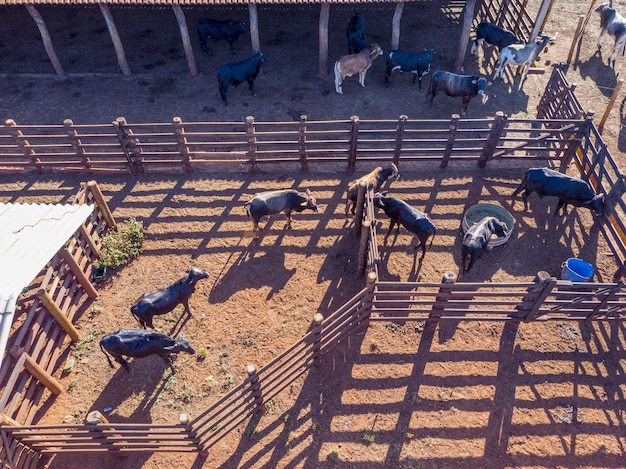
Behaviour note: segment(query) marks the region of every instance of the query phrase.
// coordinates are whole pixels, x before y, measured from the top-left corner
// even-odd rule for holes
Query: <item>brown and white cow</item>
[[[359,82],[363,88],[366,73],[371,66],[374,59],[383,54],[383,51],[378,44],[372,44],[371,47],[364,49],[358,53],[342,56],[336,62],[334,66],[335,81],[336,93],[343,94],[341,85],[346,77],[350,77],[358,73],[359,76]]]

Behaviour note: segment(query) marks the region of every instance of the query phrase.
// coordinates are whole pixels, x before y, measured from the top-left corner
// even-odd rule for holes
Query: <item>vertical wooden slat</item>
[[[106,3],[97,3],[103,15],[113,43],[117,58],[118,63],[125,77],[131,77],[131,72],[128,65],[123,45],[108,6]]]
[[[462,73],[464,69],[464,60],[469,39],[474,15],[474,11],[476,0],[467,0],[465,5],[464,14],[464,18],[460,42],[455,62],[454,69],[456,73]]]
[[[49,33],[45,21],[33,4],[26,4],[25,7],[35,22],[39,30],[45,49],[58,76],[64,76],[65,74],[64,70],[57,56]]]
[[[457,131],[458,127],[458,123],[460,119],[460,114],[453,114],[450,124],[450,128],[448,132],[448,140],[442,156],[442,158],[440,166],[442,169],[447,167],[449,160],[453,150]]]
[[[409,117],[405,115],[400,115],[398,123],[396,130],[396,139],[394,149],[393,163],[399,166],[399,161],[403,143],[403,138],[404,128]]]
[[[391,46],[391,50],[395,50],[399,48],[400,32],[400,27],[405,1],[397,1],[394,13],[392,20],[392,29]]]
[[[198,76],[198,71],[193,51],[191,44],[185,16],[181,6],[177,4],[173,4],[172,6],[179,28],[187,61],[191,76]]]
[[[254,120],[254,116],[246,116],[246,130],[248,150],[248,160],[251,165],[251,171],[254,173],[258,172],[258,165],[256,159],[257,142],[255,133]]]
[[[319,28],[319,67],[318,74],[319,78],[325,78],[328,74],[328,30],[330,11],[330,3],[326,2],[322,2],[320,7]]]
[[[300,115],[300,121],[298,131],[298,149],[300,158],[301,168],[302,172],[308,172],[307,152],[306,147],[306,132],[307,128],[306,124],[307,116],[305,115]]]
[[[174,117],[173,122],[174,132],[180,154],[184,165],[187,172],[193,172],[193,167],[191,163],[191,159],[187,140],[184,134],[184,129],[182,123],[182,119],[179,117]]]
[[[348,158],[348,171],[353,172],[355,169],[356,163],[358,142],[359,130],[359,126],[360,120],[358,116],[351,116],[351,123],[352,121]]]

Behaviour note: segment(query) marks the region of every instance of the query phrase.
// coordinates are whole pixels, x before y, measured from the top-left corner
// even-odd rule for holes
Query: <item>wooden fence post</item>
[[[358,268],[357,273],[359,277],[364,273],[367,262],[368,243],[371,224],[371,220],[366,220],[362,222],[359,252]]]
[[[82,145],[81,141],[78,137],[78,132],[73,128],[74,122],[70,119],[65,119],[63,123],[67,133],[71,140],[72,146],[78,157],[80,157],[84,167],[86,170],[90,170],[92,166],[90,162]]]
[[[48,292],[44,289],[39,289],[36,296],[49,313],[65,331],[74,342],[81,340],[80,333],[55,302]]]
[[[308,167],[306,147],[306,133],[307,127],[306,125],[307,115],[300,115],[299,132],[298,130],[299,138],[299,153],[300,157],[301,169],[304,172],[308,172]]]
[[[40,160],[35,153],[27,139],[25,139],[23,134],[20,130],[16,128],[17,126],[16,122],[12,118],[5,121],[5,126],[10,128],[11,132],[13,136],[16,140],[18,145],[22,150],[25,156],[30,159],[31,162],[36,168],[39,173],[43,173],[45,169]]]
[[[98,297],[98,292],[85,274],[75,258],[66,248],[64,248],[59,250],[59,255],[71,270],[80,285],[89,298],[94,299]]]
[[[314,336],[312,347],[312,361],[314,366],[317,367],[321,366],[321,345],[323,328],[322,324],[324,319],[323,315],[319,313],[316,313],[313,318],[312,325],[313,327],[312,332]]]
[[[487,162],[494,154],[499,140],[503,131],[507,118],[501,110],[496,113],[495,119],[482,151],[478,164],[479,168],[484,168],[486,166]]]
[[[193,50],[190,39],[186,20],[181,5],[177,4],[173,4],[172,6],[174,14],[178,23],[180,32],[187,61],[191,76],[198,76],[198,71],[194,56]]]
[[[368,181],[360,181],[358,186],[357,199],[355,208],[354,223],[354,235],[358,237],[361,233],[361,225],[363,221],[364,206],[365,200],[365,196],[367,189]]]
[[[184,129],[182,123],[182,119],[179,117],[174,117],[173,122],[174,132],[178,147],[180,153],[187,172],[193,172],[193,167],[191,161],[188,144],[187,140],[184,134]]]
[[[114,231],[118,230],[117,224],[104,198],[96,181],[92,180],[87,183],[87,186],[90,191],[99,210],[108,228]]]
[[[582,25],[585,15],[578,15],[578,22],[573,38],[568,55],[566,64],[567,62],[568,66],[571,62],[574,51],[576,47],[582,37],[581,30]]]
[[[400,115],[398,123],[396,130],[396,140],[394,150],[393,163],[397,166],[399,163],[400,156],[402,148],[404,128],[409,117],[405,115]]]
[[[246,129],[248,148],[248,159],[251,165],[251,169],[253,173],[258,172],[258,167],[256,159],[256,155],[257,143],[255,133],[254,120],[254,116],[246,116]]]
[[[373,292],[375,289],[375,285],[378,279],[375,271],[371,271],[367,273],[366,283],[366,287],[368,288],[367,298],[364,302],[358,317],[357,322],[361,328],[367,329],[369,324],[372,310],[373,299]]]
[[[560,172],[564,173],[576,153],[577,149],[580,147],[582,139],[589,131],[592,121],[594,113],[592,112],[588,112],[584,123],[580,124],[573,138],[571,138],[567,144],[567,148],[563,154],[559,169]]]
[[[601,135],[603,132],[604,126],[606,122],[614,104],[623,83],[624,79],[620,78],[617,83],[606,109],[602,117],[598,126],[598,130]]]
[[[63,392],[63,388],[61,384],[43,368],[29,355],[20,347],[14,346],[10,351],[11,355],[16,359],[23,359],[24,367],[33,377],[44,385],[52,394],[57,395],[61,394]]]
[[[144,170],[142,163],[141,147],[139,145],[139,141],[133,135],[132,130],[127,128],[127,120],[123,117],[119,117],[112,123],[115,129],[123,151],[128,163],[130,171],[134,176],[139,171],[143,172]]]
[[[447,167],[454,145],[456,134],[458,127],[458,123],[460,119],[460,114],[453,114],[451,119],[450,128],[448,134],[448,140],[443,154],[442,159],[440,166],[442,169]]]
[[[352,125],[351,129],[348,159],[348,170],[352,173],[355,169],[356,163],[358,142],[359,126],[360,120],[358,116],[351,116]]]
[[[328,74],[328,37],[330,10],[330,4],[327,2],[322,2],[320,8],[319,22],[318,26],[319,44],[319,53],[318,78],[325,78]]]
[[[457,279],[457,275],[449,271],[444,273],[439,291],[437,295],[429,317],[434,318],[441,318],[441,314],[445,311],[446,305],[451,295],[452,287]]]
[[[522,302],[517,308],[520,312],[520,318],[525,322],[529,322],[537,319],[538,312],[543,303],[556,284],[556,278],[550,276],[549,272],[539,271],[534,280],[535,284],[528,289],[527,294],[523,297]]]
[[[257,411],[259,412],[263,411],[263,399],[262,394],[260,388],[260,384],[258,375],[256,369],[254,365],[248,365],[246,369],[250,380],[250,390],[251,394],[254,399],[254,403]]]
[[[39,30],[45,49],[52,64],[57,74],[62,77],[65,73],[54,49],[49,31],[43,18],[33,4],[26,4],[25,7],[35,22]]]
[[[128,78],[132,75],[128,64],[122,42],[114,22],[108,5],[104,3],[99,3],[98,5],[104,18],[114,46],[118,63],[122,71],[123,75]]]

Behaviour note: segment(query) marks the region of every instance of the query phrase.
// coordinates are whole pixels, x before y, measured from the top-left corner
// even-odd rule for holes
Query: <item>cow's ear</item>
[[[389,191],[383,191],[380,193],[382,196],[386,196],[388,192]]]
[[[473,79],[472,82],[472,84],[477,84],[477,80],[475,79]]]
[[[306,190],[306,193],[310,198],[311,194],[310,190],[308,187]]]

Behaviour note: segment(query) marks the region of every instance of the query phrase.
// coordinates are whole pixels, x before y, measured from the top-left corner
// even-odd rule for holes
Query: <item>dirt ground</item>
[[[136,216],[148,230],[143,253],[138,259],[98,284],[100,295],[77,324],[86,340],[62,357],[77,359],[73,370],[55,375],[67,390],[45,407],[38,423],[81,423],[90,410],[100,410],[112,422],[175,423],[182,412],[193,418],[246,378],[245,365],[262,366],[306,333],[314,313],[328,314],[358,292],[365,280],[356,276],[357,242],[344,215],[344,188],[355,175],[312,167],[312,173],[235,173],[121,176],[91,175],[1,176],[1,202],[67,202],[82,181],[96,178],[118,221]],[[99,457],[56,457],[52,468],[98,468],[113,464],[126,468],[311,468],[315,467],[388,468],[622,467],[626,440],[624,407],[625,328],[618,324],[563,323],[507,325],[487,321],[433,324],[375,323],[272,401],[265,414],[238,429],[212,449],[208,459],[192,454],[163,453]],[[383,59],[376,60],[362,90],[354,78],[346,80],[343,96],[336,96],[331,77],[317,79],[317,6],[260,7],[261,45],[269,60],[256,83],[257,97],[249,96],[245,87],[229,89],[229,107],[221,104],[214,75],[219,64],[232,60],[225,43],[213,43],[214,56],[204,57],[192,35],[201,76],[190,78],[173,14],[167,9],[112,9],[135,77],[122,80],[101,14],[96,8],[40,9],[52,32],[57,52],[71,76],[63,80],[33,75],[52,72],[33,22],[22,8],[2,7],[0,14],[13,19],[0,30],[0,72],[0,99],[2,116],[23,123],[60,123],[67,117],[78,123],[102,123],[123,115],[130,122],[167,122],[177,115],[188,121],[239,120],[250,114],[258,120],[345,118],[355,114],[363,118],[446,118],[460,109],[460,101],[439,95],[430,110],[408,75],[394,76],[389,90],[383,86]],[[516,222],[511,240],[482,257],[462,281],[529,281],[541,269],[559,278],[563,260],[579,256],[596,266],[594,281],[609,282],[616,267],[603,238],[590,233],[591,218],[587,210],[576,210],[559,222],[552,217],[555,200],[531,198],[529,212],[509,197],[525,169],[503,169],[494,165],[479,171],[472,166],[400,168],[402,178],[391,185],[394,194],[431,215],[439,230],[421,268],[416,269],[410,237],[404,232],[384,247],[382,239],[389,222],[380,214],[381,280],[439,282],[446,271],[459,272],[461,214],[476,202],[496,202],[511,212]],[[174,377],[157,357],[133,361],[131,372],[108,366],[96,344],[103,333],[136,326],[127,308],[141,295],[176,279],[194,265],[212,274],[200,283],[191,301],[193,318],[181,318],[182,308],[154,320],[160,330],[176,333],[185,319],[185,335],[200,354],[179,356]],[[531,74],[521,91],[511,85],[512,75],[491,85],[486,105],[472,100],[467,117],[482,117],[500,110],[515,117],[534,116],[552,64],[565,59],[579,15],[587,12],[588,4],[556,1],[546,29],[560,38],[539,61],[546,74]],[[458,45],[460,4],[406,4],[400,47],[412,50],[437,48],[433,69],[451,69]],[[619,76],[594,54],[599,20],[592,16],[577,65],[566,70],[584,107],[601,116]],[[311,188],[321,211],[296,214],[293,230],[285,230],[284,216],[270,217],[256,242],[242,206],[255,192],[285,187]],[[364,5],[369,38],[387,48],[390,35],[391,5]],[[345,53],[345,28],[353,6],[331,7],[330,60]],[[620,97],[603,133],[614,155],[623,165]],[[493,64],[467,56],[465,71],[493,74]],[[246,10],[216,8],[213,17],[246,19]],[[190,26],[208,10],[192,8],[185,10]],[[248,56],[250,44],[238,41],[239,57]],[[29,47],[15,41],[26,36]]]

